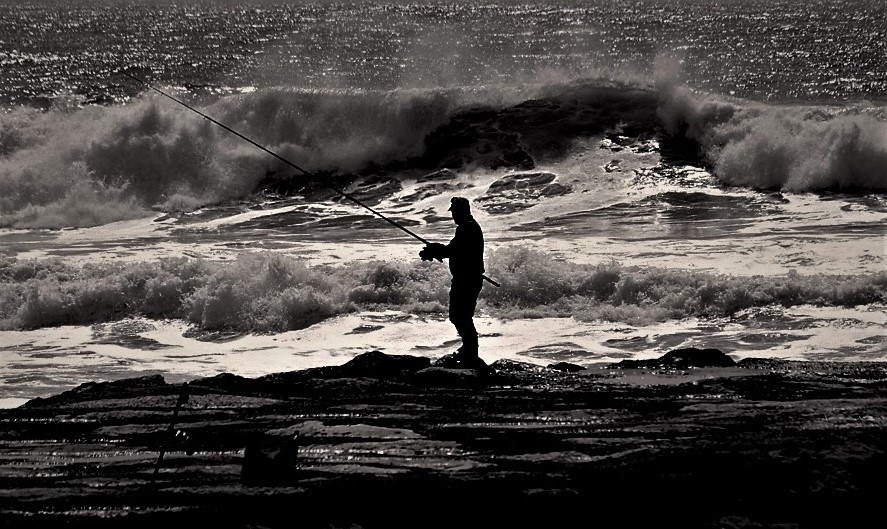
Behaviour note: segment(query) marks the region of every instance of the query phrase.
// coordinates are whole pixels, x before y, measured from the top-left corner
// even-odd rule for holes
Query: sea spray
[[[323,268],[310,268],[300,262],[291,260],[278,255],[246,255],[240,256],[232,263],[221,266],[207,264],[209,272],[204,283],[182,297],[182,307],[188,319],[204,329],[229,328],[242,328],[258,331],[277,331],[307,327],[333,315],[345,312],[351,309],[346,300],[346,287],[351,282],[338,280],[336,275],[327,273]]]
[[[383,164],[390,161],[420,155],[424,149],[423,140],[430,131],[442,123],[459,102],[457,93],[443,90],[337,91],[270,89],[251,94],[223,99],[206,109],[222,121],[265,145],[275,146],[303,164],[310,171],[341,172],[357,171],[371,164]]]
[[[887,122],[881,109],[867,106],[836,107],[769,104],[746,102],[700,93],[664,81],[659,83],[660,103],[658,113],[667,131],[674,135],[685,136],[698,142],[705,158],[712,164],[714,174],[723,182],[729,185],[800,192],[823,190],[887,190]]]
[[[201,109],[323,178],[369,171],[391,164],[401,164],[385,173],[400,178],[440,166],[500,168],[518,160],[523,164],[554,162],[570,154],[570,148],[615,127],[629,126],[634,136],[655,137],[661,128],[671,134],[696,140],[720,181],[732,185],[793,191],[887,189],[887,122],[883,113],[866,106],[842,108],[766,105],[695,93],[668,82],[659,82],[656,93],[636,85],[598,79],[575,79],[550,85],[504,87],[395,90],[307,90],[276,88],[220,98]],[[203,206],[247,199],[267,182],[286,182],[285,189],[297,190],[308,182],[286,165],[180,107],[146,94],[127,105],[36,111],[22,108],[0,116],[0,227],[29,228],[87,227],[150,215],[154,209],[170,212],[192,211]]]
[[[267,176],[289,171],[287,167],[204,120],[148,95],[127,106],[85,108],[74,112],[19,110],[0,117],[0,226],[27,228],[91,226],[145,215],[150,208],[165,210],[189,209],[248,196]],[[348,93],[270,89],[252,94],[223,98],[204,110],[208,113],[312,171],[328,173],[355,171],[367,166],[421,154],[426,134],[444,120],[460,99],[440,90]],[[62,214],[75,193],[83,210],[93,209],[93,219],[77,214],[65,219]]]
[[[70,265],[57,260],[41,261],[6,259],[0,263],[0,329],[27,329],[68,324],[87,324],[136,316],[183,319],[202,329],[233,329],[249,332],[276,332],[304,328],[334,316],[362,310],[397,310],[409,313],[445,314],[449,276],[444,265],[422,262],[397,262],[377,261],[336,266],[310,266],[301,260],[272,253],[249,253],[229,263],[183,258],[134,263]],[[613,262],[592,265],[572,263],[526,247],[508,245],[488,255],[488,273],[497,278],[503,286],[482,290],[480,310],[495,318],[573,317],[580,320],[620,321],[636,325],[693,317],[724,317],[752,307],[812,305],[846,307],[887,304],[887,271],[856,276],[806,275],[790,272],[780,276],[731,277],[704,272],[648,267],[629,267]]]
[[[860,188],[875,190],[887,190],[887,124],[866,114],[850,114],[822,117],[818,113],[800,110],[782,110],[777,112],[744,112],[737,114],[736,119],[714,129],[712,141],[721,148],[712,152],[716,161],[715,172],[722,180],[733,185],[743,185],[760,188],[779,188],[790,191]]]
[[[29,228],[85,227],[145,216],[153,209],[176,212],[249,197],[263,181],[293,182],[292,190],[308,182],[288,166],[190,112],[153,94],[144,94],[128,104],[104,107],[52,108],[42,112],[22,107],[0,117],[0,227]],[[465,156],[464,164],[495,148],[481,132],[492,132],[508,139],[523,134],[528,142],[533,134],[552,144],[572,145],[578,135],[607,126],[594,116],[647,114],[651,98],[627,89],[620,93],[621,84],[603,80],[573,80],[562,84],[507,87],[473,87],[379,90],[311,90],[291,88],[268,88],[251,93],[221,97],[199,109],[321,177],[356,173],[373,167],[420,158],[432,142],[436,155],[419,164],[424,171]],[[464,123],[459,112],[479,107],[496,113],[538,96],[551,100],[549,105],[522,107],[499,123]],[[450,124],[446,138],[436,138],[432,133],[444,124]],[[533,123],[544,125],[556,118],[558,127],[533,129]],[[78,209],[68,207],[76,200]],[[615,114],[612,106],[623,108]]]

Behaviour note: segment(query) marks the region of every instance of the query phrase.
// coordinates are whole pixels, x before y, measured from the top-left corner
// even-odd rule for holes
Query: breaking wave
[[[683,135],[698,142],[715,175],[725,184],[771,190],[778,189],[794,192],[825,190],[887,190],[887,108],[870,106],[839,107],[760,104],[734,101],[695,92],[663,81],[659,87],[661,100],[659,115],[666,129],[672,134]]]
[[[247,197],[269,182],[285,182],[289,191],[307,183],[303,174],[165,98],[147,93],[128,105],[80,108],[60,103],[45,112],[24,108],[0,116],[0,227],[31,228],[84,227],[148,215],[151,209],[180,211]],[[495,166],[498,159],[513,156],[522,163],[533,163],[519,142],[569,144],[575,135],[610,126],[632,109],[651,117],[656,98],[612,88],[622,82],[587,80],[507,87],[477,87],[382,90],[300,90],[279,88],[223,97],[200,110],[322,178],[347,175],[397,162],[400,169],[434,169],[455,164],[472,164],[472,157],[492,159],[473,162]],[[558,128],[531,129],[556,122]],[[534,97],[546,97],[546,103],[535,102]]]
[[[449,279],[446,267],[425,262],[385,262],[357,263],[344,266],[308,266],[301,260],[270,253],[244,254],[231,263],[179,258],[137,263],[95,264],[76,266],[57,260],[5,260],[0,263],[0,329],[29,329],[70,324],[81,325],[136,316],[183,319],[202,329],[229,329],[250,332],[276,332],[304,328],[334,316],[361,310],[391,309],[414,313],[446,315]],[[623,266],[615,262],[588,265],[565,262],[526,247],[505,247],[489,255],[488,273],[502,283],[500,288],[484,287],[479,311],[498,318],[573,317],[582,321],[604,320],[641,325],[675,319],[729,316],[746,308],[779,305],[857,306],[887,303],[887,271],[859,276],[805,275],[794,273],[771,277],[732,277],[699,272]]]
[[[23,228],[83,227],[146,215],[150,208],[185,210],[246,196],[269,174],[295,171],[183,108],[148,95],[130,105],[41,112],[23,108],[0,117],[0,226]],[[422,139],[447,116],[456,100],[445,92],[328,93],[267,90],[259,93],[223,98],[204,111],[310,171],[351,171],[422,152]],[[92,216],[76,213],[64,218],[60,215],[74,202],[80,211],[92,211]]]
[[[634,134],[653,136],[660,128],[698,142],[724,184],[803,191],[831,188],[887,189],[887,121],[881,108],[786,107],[738,102],[698,95],[663,81],[654,92],[636,78],[623,81],[581,79],[512,87],[442,88],[383,91],[270,89],[219,98],[201,110],[323,178],[355,174],[388,165],[399,170],[429,170],[477,166],[527,168],[547,157],[566,156],[576,140],[599,134],[615,126],[630,128]],[[269,182],[287,182],[286,190],[298,190],[307,179],[294,169],[164,98],[147,94],[125,105],[81,108],[60,103],[45,112],[23,107],[0,116],[0,227],[29,228],[85,227],[149,215],[152,210],[185,211],[250,196]]]

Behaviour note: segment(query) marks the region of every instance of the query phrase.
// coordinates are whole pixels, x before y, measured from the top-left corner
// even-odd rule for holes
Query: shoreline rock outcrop
[[[610,527],[824,527],[865,525],[871,508],[887,491],[880,470],[887,465],[887,363],[738,362],[728,365],[721,352],[677,350],[644,367],[553,365],[549,367],[503,360],[473,370],[457,369],[445,358],[436,361],[371,351],[344,364],[251,379],[227,374],[171,385],[158,376],[89,384],[0,413],[0,525],[7,527],[139,527],[174,526],[330,528],[561,527],[577,524]]]

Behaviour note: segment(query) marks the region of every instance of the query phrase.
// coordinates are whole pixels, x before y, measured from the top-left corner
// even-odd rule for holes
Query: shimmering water
[[[681,74],[689,85],[706,90],[761,100],[843,101],[884,100],[887,95],[887,4],[880,0],[663,0],[520,2],[381,2],[359,1],[333,2],[209,1],[180,3],[149,0],[4,1],[0,9],[0,103],[50,105],[57,97],[73,95],[86,102],[107,103],[124,100],[141,90],[112,73],[122,67],[141,67],[156,82],[186,87],[197,93],[231,92],[253,87],[288,86],[323,88],[382,88],[521,83],[540,77],[572,77],[609,70],[623,76],[648,76],[656,67],[657,57],[670,56],[681,62]]]
[[[445,210],[452,194],[468,196],[487,237],[487,271],[503,285],[482,291],[479,312],[482,358],[590,364],[628,358],[651,358],[678,346],[718,347],[736,358],[758,356],[800,359],[877,360],[887,359],[887,105],[887,3],[880,0],[670,0],[525,2],[390,2],[132,1],[0,2],[0,162],[0,407],[94,380],[157,372],[182,380],[227,371],[249,376],[337,362],[371,349],[438,357],[458,344],[446,318],[447,268],[418,260],[415,241],[351,203],[338,201],[319,184],[333,178],[385,214],[431,240],[447,241],[453,228]],[[311,180],[116,72],[122,67],[145,78],[319,175]]]

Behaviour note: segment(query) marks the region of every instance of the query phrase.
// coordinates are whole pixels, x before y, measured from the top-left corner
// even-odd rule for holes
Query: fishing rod
[[[147,82],[123,70],[119,70],[120,73],[199,115],[205,119],[222,128],[228,132],[258,148],[276,159],[297,170],[301,173],[331,190],[340,196],[349,200],[369,211],[381,219],[411,236],[424,244],[429,245],[429,241],[403,226],[385,216],[356,198],[335,186],[324,181],[296,164],[239,132],[159,89]],[[487,276],[482,274],[483,279],[497,287],[501,285]]]

